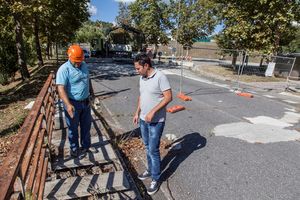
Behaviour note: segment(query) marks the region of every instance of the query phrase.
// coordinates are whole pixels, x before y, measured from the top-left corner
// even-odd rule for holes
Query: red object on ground
[[[182,110],[185,110],[185,107],[180,105],[174,105],[174,106],[167,108],[167,112],[173,113],[178,112]]]
[[[179,93],[178,92],[177,97],[184,101],[192,101],[192,98],[191,97],[186,95],[183,93]]]
[[[253,94],[244,92],[237,92],[236,94],[240,96],[246,97],[248,98],[252,98],[255,96]]]

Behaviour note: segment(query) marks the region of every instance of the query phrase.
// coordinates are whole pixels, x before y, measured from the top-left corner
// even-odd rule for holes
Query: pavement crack
[[[169,194],[171,198],[171,200],[175,200],[175,199],[172,194],[169,184],[169,180],[165,181],[167,182],[167,189]]]

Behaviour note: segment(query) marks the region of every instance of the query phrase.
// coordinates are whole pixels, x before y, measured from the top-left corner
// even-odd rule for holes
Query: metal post
[[[286,89],[290,88],[289,87],[289,78],[291,74],[294,67],[295,61],[296,61],[296,57],[295,57],[293,62],[292,67],[287,77],[287,84]]]
[[[180,16],[181,4],[180,0],[179,0],[179,4],[178,15],[178,21],[177,25],[176,38],[176,45],[175,58],[176,62],[177,61],[177,57],[178,45],[178,36],[179,28],[180,20]]]
[[[240,80],[240,75],[241,75],[243,70],[246,57],[247,52],[245,51],[240,51],[239,53],[240,59],[240,64],[238,70],[237,85],[237,89],[238,91],[240,87],[239,78]],[[243,60],[243,56],[242,56],[244,52],[245,52],[245,56]]]
[[[182,93],[182,88],[183,74],[183,61],[182,60],[180,61],[181,69],[180,82],[180,89],[179,93]]]

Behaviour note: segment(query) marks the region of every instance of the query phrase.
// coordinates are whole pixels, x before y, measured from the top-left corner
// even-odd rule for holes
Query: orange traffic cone
[[[192,101],[192,98],[191,97],[186,95],[183,93],[179,93],[178,92],[177,97],[184,101]]]
[[[182,110],[185,110],[185,107],[180,105],[174,105],[174,106],[167,108],[167,112],[173,113],[178,112]]]
[[[253,98],[255,96],[253,94],[244,92],[237,92],[235,93],[239,96],[241,96],[249,98]]]

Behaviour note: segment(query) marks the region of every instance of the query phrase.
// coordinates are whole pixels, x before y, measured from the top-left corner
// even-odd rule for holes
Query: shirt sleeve
[[[159,80],[161,92],[162,90],[163,92],[167,90],[171,89],[171,87],[167,78],[165,74],[162,74]]]
[[[66,68],[64,68],[63,66],[59,68],[57,72],[56,79],[56,84],[59,85],[67,85],[67,80],[68,80],[67,76],[67,72]]]

